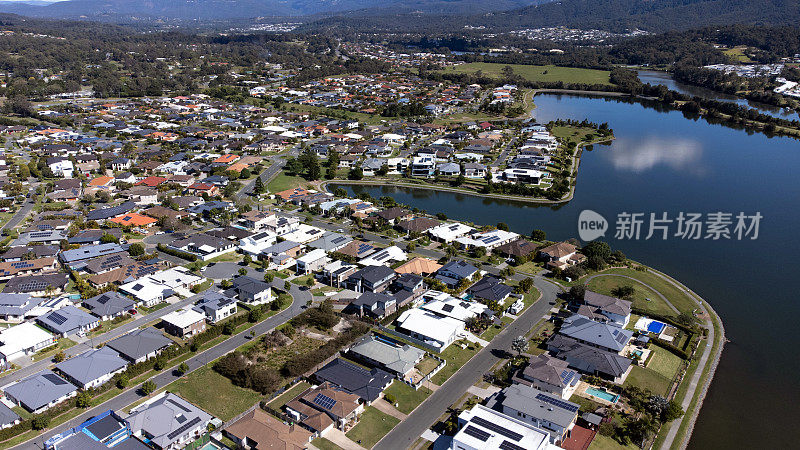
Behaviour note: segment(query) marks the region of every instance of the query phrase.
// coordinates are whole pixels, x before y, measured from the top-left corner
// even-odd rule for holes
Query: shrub
[[[397,402],[395,397],[391,394],[385,394],[384,399],[389,403],[393,405]]]
[[[142,384],[141,390],[144,395],[148,395],[152,393],[157,389],[157,385],[151,380],[149,380]]]
[[[50,422],[50,417],[46,416],[39,415],[32,419],[32,428],[35,430],[41,430],[46,429]]]

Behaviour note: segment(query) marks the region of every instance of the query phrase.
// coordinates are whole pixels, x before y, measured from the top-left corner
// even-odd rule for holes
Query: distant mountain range
[[[0,12],[11,13],[32,17],[49,18],[84,18],[100,20],[130,20],[162,19],[183,21],[241,19],[261,17],[294,17],[316,15],[331,15],[359,10],[381,12],[419,12],[431,14],[451,14],[455,12],[473,14],[513,9],[542,3],[553,0],[499,0],[488,2],[481,0],[271,0],[69,0],[52,3],[34,0],[21,2],[0,1]]]

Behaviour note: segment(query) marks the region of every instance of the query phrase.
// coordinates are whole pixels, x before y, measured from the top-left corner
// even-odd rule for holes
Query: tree
[[[42,430],[48,427],[50,421],[50,417],[45,415],[36,415],[32,420],[31,425],[34,430]]]
[[[122,389],[124,389],[128,384],[130,380],[129,379],[128,375],[124,374],[123,374],[117,379],[116,384],[117,388]]]
[[[263,182],[260,176],[256,179],[254,186],[254,193],[257,194],[262,194],[266,192],[266,190]]]
[[[252,262],[252,257],[248,254],[249,255],[245,255],[243,259],[243,262],[245,266],[249,266]]]
[[[315,283],[314,277],[312,276],[310,276],[306,281],[305,283],[308,288],[312,287]]]
[[[64,351],[62,350],[61,350],[54,356],[53,360],[57,363],[63,362],[66,358],[66,355]]]
[[[100,242],[103,243],[119,243],[119,238],[111,234],[106,233],[101,237]]]
[[[245,268],[243,267],[239,269],[238,272],[240,276],[246,276],[248,272],[249,271]]]
[[[531,233],[531,238],[532,240],[541,242],[545,240],[546,238],[546,232],[540,229],[534,229]]]
[[[517,336],[512,342],[512,349],[517,352],[518,356],[519,356],[528,349],[529,344],[527,339],[523,336]]]
[[[24,117],[30,117],[35,115],[34,109],[30,101],[22,95],[17,95],[7,99],[3,105],[2,112],[8,114],[15,114]]]
[[[590,261],[593,257],[604,263],[610,258],[611,254],[611,250],[609,244],[605,242],[601,241],[592,241],[585,245],[581,251]]]
[[[507,231],[509,230],[509,226],[505,223],[503,222],[499,222],[496,227],[499,230],[503,231]]]
[[[228,322],[224,324],[223,329],[223,334],[228,335],[232,335],[235,330],[235,326],[232,322]]]
[[[262,312],[260,308],[254,308],[249,311],[248,316],[248,322],[252,323],[256,323],[260,320],[262,316]]]
[[[584,285],[578,284],[579,285],[572,286],[569,291],[570,296],[574,301],[583,302],[586,290]]]
[[[484,247],[475,247],[472,252],[475,258],[483,258],[486,254],[486,248]]]
[[[134,243],[129,246],[128,251],[130,255],[135,257],[138,256],[144,255],[145,251],[143,244],[139,243]]]
[[[76,406],[79,408],[87,408],[91,406],[92,398],[91,394],[87,391],[81,391],[76,397]]]
[[[243,168],[240,172],[240,178],[244,179],[248,179],[252,175],[250,170],[247,168]]]
[[[622,299],[631,299],[635,292],[634,286],[626,285],[624,286],[620,286],[616,287],[611,291],[612,295]]]
[[[186,362],[182,362],[178,367],[177,370],[176,370],[178,374],[182,376],[182,375],[186,374],[189,370],[188,364]]]
[[[263,278],[264,282],[269,283],[270,283],[274,280],[275,274],[271,272],[267,272],[269,273],[265,273]]]
[[[144,382],[141,388],[141,390],[144,395],[148,395],[154,392],[157,388],[157,386],[155,382],[151,380],[147,380],[149,381]]]

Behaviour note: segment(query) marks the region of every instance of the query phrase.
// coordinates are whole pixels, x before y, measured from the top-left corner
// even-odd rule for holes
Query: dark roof
[[[371,283],[377,283],[389,277],[393,277],[395,274],[394,270],[385,266],[368,266],[352,274],[347,278],[359,279],[359,278]]]
[[[95,242],[99,242],[103,235],[109,234],[119,238],[122,236],[122,228],[111,228],[109,229],[91,229],[82,231],[73,237],[69,238],[68,241],[71,244],[85,244]]]
[[[263,281],[252,278],[248,276],[240,276],[233,279],[233,286],[237,291],[255,295],[273,287],[274,287],[271,283],[267,283]]]
[[[166,337],[160,332],[153,328],[144,328],[130,333],[108,342],[106,345],[120,353],[123,356],[132,361],[139,359],[151,353],[171,345],[173,341]]]
[[[238,241],[246,237],[252,236],[254,234],[246,230],[241,228],[233,227],[228,226],[223,228],[206,231],[205,233],[209,235],[221,238]]]
[[[576,340],[563,335],[557,334],[552,337],[548,343],[548,348],[556,353],[556,357],[566,360],[571,367],[589,374],[600,373],[616,377],[623,375],[628,369],[632,362],[631,360],[620,355],[581,343]]]
[[[441,224],[440,221],[423,217],[414,217],[414,218],[402,221],[397,224],[402,230],[409,232],[423,232],[429,229]]]
[[[110,291],[98,295],[89,299],[83,300],[83,305],[98,317],[109,316],[113,316],[130,309],[135,306],[135,301],[115,291]]]
[[[4,391],[15,399],[22,403],[24,407],[30,411],[35,411],[66,395],[76,391],[78,388],[73,385],[49,370],[44,370],[35,374],[5,388]]]
[[[477,282],[467,290],[476,297],[481,299],[497,301],[501,301],[508,297],[513,291],[513,290],[510,286],[503,284],[502,280],[493,276],[486,276]]]
[[[130,212],[137,206],[134,201],[128,201],[116,206],[106,208],[96,209],[87,213],[86,218],[88,220],[100,220],[107,219]]]
[[[68,275],[64,273],[55,273],[57,274],[37,275],[21,277],[16,277],[9,280],[3,290],[4,293],[27,293],[32,292],[45,291],[49,285],[56,289],[63,289],[68,283]]]
[[[376,400],[384,389],[391,383],[394,378],[391,374],[381,369],[375,368],[369,370],[356,365],[339,358],[337,358],[318,370],[314,375],[320,382],[329,382],[342,388],[358,396],[368,402]]]
[[[18,415],[7,406],[0,402],[0,426],[4,426],[12,424],[16,421],[21,419],[19,415]]]
[[[72,358],[66,360],[56,365],[56,369],[68,376],[70,378],[84,385],[88,384],[97,379],[117,371],[127,366],[128,362],[122,358],[116,351],[109,347],[104,346],[99,349],[91,350],[85,352]]]
[[[68,334],[87,326],[98,323],[98,318],[74,306],[70,305],[45,314],[37,318],[37,321],[45,327],[61,334]]]
[[[507,243],[498,247],[498,249],[501,253],[506,255],[518,257],[522,256],[526,256],[534,252],[537,247],[534,243],[524,239],[517,239],[517,240]]]
[[[447,271],[455,275],[460,278],[467,278],[471,276],[479,270],[473,265],[462,260],[452,260],[440,268],[437,272],[442,274]]]

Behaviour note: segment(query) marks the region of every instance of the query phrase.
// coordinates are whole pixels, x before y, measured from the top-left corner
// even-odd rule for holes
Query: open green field
[[[624,384],[627,386],[632,385],[636,386],[644,390],[649,390],[652,394],[664,395],[667,393],[671,380],[654,370],[637,366],[633,366]]]
[[[367,407],[356,426],[345,434],[355,442],[361,442],[358,444],[368,449],[372,447],[395,426],[400,422],[400,420],[382,412],[373,407]]]
[[[652,370],[671,380],[679,370],[683,362],[680,357],[667,350],[651,344],[650,348],[653,352],[647,365],[647,369]]]
[[[399,381],[395,380],[384,392],[392,395],[395,397],[397,404],[397,409],[405,414],[409,414],[433,392],[425,387],[421,387],[417,390]]]
[[[635,308],[667,316],[674,315],[674,311],[652,290],[640,283],[630,279],[622,277],[606,275],[592,279],[586,289],[606,295],[612,295],[612,289],[623,286],[632,286],[635,291],[632,300]]]
[[[215,372],[211,369],[210,365],[206,365],[173,382],[165,390],[175,393],[185,399],[224,421],[228,421],[249,408],[261,399],[261,395],[256,392],[233,385],[230,380]]]
[[[304,178],[295,176],[289,176],[283,171],[281,171],[268,183],[267,188],[270,193],[280,192],[289,189],[300,187],[304,187],[309,183]]]
[[[522,76],[528,81],[539,82],[555,82],[562,81],[566,83],[597,84],[603,84],[610,85],[610,72],[601,70],[553,66],[551,65],[543,66],[510,64],[515,74]],[[491,63],[468,63],[445,69],[446,72],[463,73],[473,74],[479,70],[485,75],[500,78],[502,70],[507,64]]]
[[[639,271],[631,269],[623,268],[621,269],[612,269],[602,273],[611,273],[624,275],[632,277],[646,284],[662,294],[680,311],[690,313],[698,306],[690,295],[683,292],[670,283],[649,271]]]

